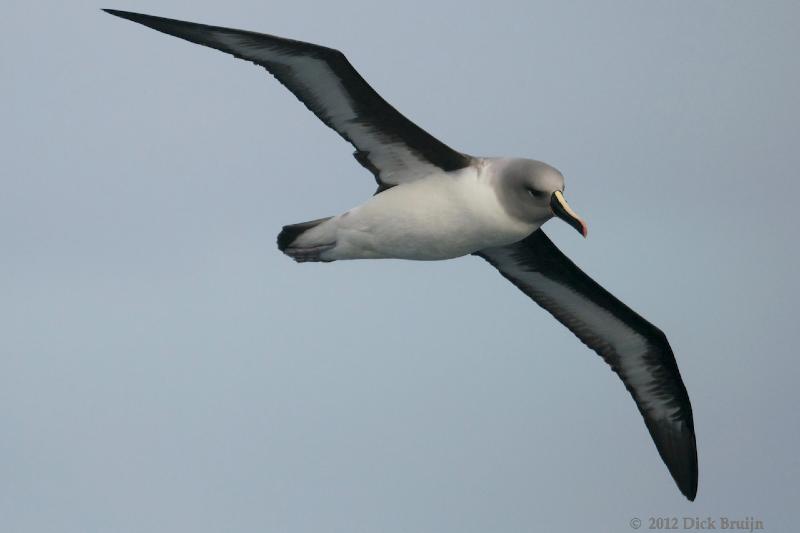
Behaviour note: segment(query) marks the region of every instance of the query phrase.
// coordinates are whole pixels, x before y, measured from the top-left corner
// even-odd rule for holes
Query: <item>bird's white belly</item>
[[[484,248],[512,243],[530,234],[537,226],[520,221],[507,214],[500,204],[492,187],[472,169],[459,173],[436,176],[397,186],[371,198],[368,202],[335,218],[336,228],[336,247],[324,254],[328,259],[393,258],[424,260],[442,260],[469,254]]]

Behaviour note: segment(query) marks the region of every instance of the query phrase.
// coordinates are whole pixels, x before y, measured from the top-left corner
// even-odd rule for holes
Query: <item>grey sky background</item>
[[[796,529],[800,501],[797,397],[797,212],[800,125],[800,3],[731,0],[576,2],[309,2],[227,1],[24,2],[4,1],[0,51],[0,324],[0,529],[8,533],[231,531],[322,532],[421,532],[628,531],[632,517],[669,516],[756,517],[772,532]],[[392,261],[297,265],[279,253],[273,240],[282,225],[341,212],[371,195],[374,181],[350,156],[351,149],[262,69],[99,12],[104,6],[278,34],[340,48],[376,90],[410,118],[453,147],[473,154],[526,156],[544,160],[564,171],[570,203],[590,224],[588,241],[557,220],[544,226],[549,236],[590,275],[668,334],[693,403],[701,463],[697,502],[687,503],[670,479],[626,390],[600,359],[478,258],[432,263]]]

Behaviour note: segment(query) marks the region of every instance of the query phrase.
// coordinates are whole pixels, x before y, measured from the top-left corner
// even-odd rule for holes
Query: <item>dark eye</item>
[[[542,191],[537,190],[533,189],[528,189],[529,194],[536,198],[540,198],[544,197],[545,193]]]

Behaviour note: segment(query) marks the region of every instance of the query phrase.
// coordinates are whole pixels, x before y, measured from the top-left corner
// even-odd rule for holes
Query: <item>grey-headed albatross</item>
[[[299,262],[326,262],[349,259],[396,258],[415,260],[443,260],[471,254],[484,258],[512,283],[550,313],[607,362],[632,395],[659,452],[682,493],[692,501],[697,493],[698,467],[691,405],[672,351],[664,333],[596,283],[563,254],[543,232],[541,226],[555,215],[586,236],[587,226],[565,201],[563,175],[550,165],[529,159],[476,157],[453,150],[406,118],[386,101],[364,80],[341,52],[331,48],[270,35],[108,9],[109,13],[177,37],[216,49],[264,67],[323,122],[355,147],[354,158],[374,176],[379,188],[367,201],[343,214],[284,227],[277,239],[278,249]]]

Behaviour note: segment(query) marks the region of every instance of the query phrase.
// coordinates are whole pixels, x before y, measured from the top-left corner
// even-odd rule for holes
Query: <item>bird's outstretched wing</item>
[[[691,405],[671,349],[664,333],[617,299],[583,272],[559,250],[541,229],[520,241],[510,245],[482,250],[478,254],[498,269],[500,273],[572,331],[581,341],[601,356],[619,376],[634,399],[659,452],[682,493],[690,500],[695,499],[698,477],[698,463]]]
[[[108,13],[139,23],[159,31],[199,44],[220,50],[262,66],[284,85],[321,120],[356,148],[355,156],[359,163],[372,172],[381,189],[423,177],[435,172],[456,170],[468,166],[473,159],[450,148],[410,121],[382,98],[359,74],[340,51],[326,47],[265,34],[200,24],[122,11],[107,9]]]

